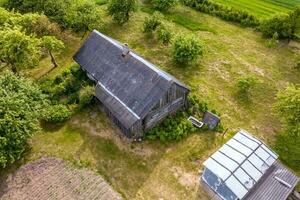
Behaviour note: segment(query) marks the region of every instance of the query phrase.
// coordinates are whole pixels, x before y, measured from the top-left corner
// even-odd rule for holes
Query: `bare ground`
[[[114,191],[108,183],[101,177],[92,172],[85,169],[77,169],[73,167],[65,161],[51,157],[49,158],[44,158],[30,163],[20,168],[16,173],[9,177],[2,183],[0,183],[0,199],[5,200],[25,200],[29,199],[34,200],[41,200],[64,199],[68,200],[75,199],[102,199],[121,200],[122,198],[118,193]]]

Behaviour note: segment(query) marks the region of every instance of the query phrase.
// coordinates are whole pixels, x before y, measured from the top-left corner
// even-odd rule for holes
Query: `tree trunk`
[[[18,73],[17,67],[16,67],[13,63],[11,68],[13,73],[16,74]]]
[[[54,56],[53,55],[51,51],[49,51],[50,57],[51,57],[51,61],[53,65],[53,69],[54,68],[58,67],[58,65],[56,61]]]
[[[87,32],[87,30],[85,30],[81,38],[81,40],[83,40]]]

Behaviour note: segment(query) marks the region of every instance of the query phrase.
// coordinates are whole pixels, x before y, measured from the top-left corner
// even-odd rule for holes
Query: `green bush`
[[[278,34],[278,38],[293,38],[292,21],[289,14],[278,14],[276,15],[263,21],[262,22],[259,28],[260,30],[263,34],[263,36],[268,37],[273,37],[276,32]]]
[[[88,78],[83,70],[81,70],[79,65],[75,64],[76,65],[72,65],[70,69],[65,70],[62,74],[57,75],[55,78],[51,79],[44,79],[40,81],[40,86],[44,93],[48,95],[53,103],[61,102],[62,103],[70,105],[71,104],[78,103],[79,101],[79,92],[81,88],[93,84]]]
[[[136,6],[137,6],[136,0],[110,0],[108,6],[107,11],[109,15],[113,17],[113,20],[122,25],[128,21],[131,13],[136,10]]]
[[[91,104],[92,101],[94,96],[95,90],[95,88],[91,86],[87,86],[83,88],[82,88],[79,93],[79,100],[80,108],[83,108]]]
[[[170,43],[173,35],[172,35],[171,31],[164,26],[160,27],[157,31],[157,37],[160,42],[166,45]]]
[[[155,127],[146,133],[146,137],[151,140],[153,140],[158,139],[162,141],[179,140],[196,131],[196,129],[192,124],[191,122],[187,120],[188,117],[186,113],[182,112],[178,112],[176,115],[167,117],[160,125]]]
[[[240,77],[237,81],[236,86],[237,84],[238,91],[240,94],[244,94],[245,95],[249,93],[250,89],[252,89],[257,83],[257,79],[255,77],[251,76],[242,76],[244,77]]]
[[[292,135],[296,135],[300,136],[300,86],[290,85],[284,90],[279,92],[276,96],[276,102],[274,106],[274,109],[276,113],[282,120],[286,128],[287,132],[288,132]]]
[[[45,109],[48,105],[47,96],[43,94],[37,85],[28,80],[10,73],[5,73],[0,76],[0,167],[4,167],[8,164],[15,162],[22,154],[25,150],[27,145],[27,140],[40,129],[39,124],[39,120],[42,119]]]
[[[168,10],[172,7],[177,3],[177,0],[151,0],[151,2],[156,9],[164,11]]]
[[[96,5],[94,1],[86,0],[75,1],[69,0],[17,0],[19,1],[13,0],[7,0],[6,7],[11,10],[14,9],[20,11],[21,13],[25,13],[36,12],[43,13],[47,16],[52,20],[56,22],[64,29],[69,28],[76,32],[85,32],[92,29],[100,27],[102,23],[101,20],[101,13]]]
[[[176,37],[172,47],[172,57],[174,61],[175,62],[179,64],[187,64],[191,62],[192,61],[196,60],[199,56],[203,55],[204,49],[204,47],[201,41],[194,36],[190,35],[184,36],[185,35],[181,35]]]
[[[69,109],[64,105],[58,104],[60,105],[51,105],[47,110],[45,114],[44,119],[47,122],[52,122],[56,123],[63,122],[71,118],[71,113]]]
[[[143,32],[146,33],[151,33],[155,31],[161,24],[161,19],[162,17],[160,13],[156,12],[154,13],[149,17],[146,17],[146,18],[143,24]]]

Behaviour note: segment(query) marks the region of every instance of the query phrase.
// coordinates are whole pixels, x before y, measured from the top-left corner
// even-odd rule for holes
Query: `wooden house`
[[[277,161],[278,155],[261,141],[243,130],[240,130],[237,134],[204,162],[204,171],[201,178],[205,186],[209,188],[214,199],[225,200],[286,200],[290,196],[297,193],[295,188],[299,180],[292,172]]]
[[[96,89],[95,96],[101,103],[105,111],[112,120],[122,131],[128,138],[140,138],[144,132],[155,126],[167,116],[179,110],[187,104],[187,96],[189,92],[189,88],[169,74],[161,70],[157,67],[134,52],[130,50],[126,44],[124,45],[113,39],[94,30],[90,35],[83,45],[75,55],[74,59],[87,74],[90,79],[96,82]]]

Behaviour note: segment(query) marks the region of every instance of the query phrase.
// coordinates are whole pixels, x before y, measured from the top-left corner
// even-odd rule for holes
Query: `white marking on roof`
[[[122,101],[110,91],[100,82],[97,83],[107,92],[114,98],[118,101],[128,110],[139,120],[141,118]]]

